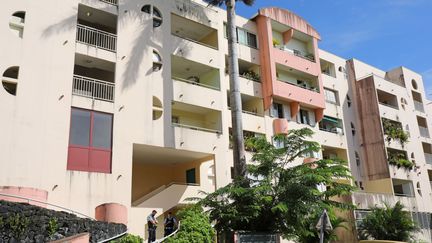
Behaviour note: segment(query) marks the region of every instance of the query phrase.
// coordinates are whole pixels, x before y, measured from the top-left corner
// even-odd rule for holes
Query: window
[[[112,115],[104,113],[80,109],[76,108],[72,108],[71,115],[69,146],[67,168],[69,170],[74,170],[94,172],[110,173],[111,171],[112,130]]]
[[[416,91],[418,88],[418,87],[417,83],[413,78],[412,81],[412,86]]]
[[[347,106],[350,107],[351,107],[351,100],[349,96],[347,94],[346,98],[347,102]]]
[[[360,157],[357,151],[355,151],[355,156],[356,166],[360,166],[361,160],[360,162]]]
[[[258,48],[257,39],[256,35],[247,31],[246,29],[241,28],[237,27],[236,30],[237,38],[237,42],[240,44],[255,48]],[[227,38],[228,34],[226,23],[224,23],[224,37]]]
[[[300,113],[300,118],[299,122],[303,124],[310,124],[310,122],[309,115],[307,110],[300,109],[299,115]]]
[[[280,148],[284,148],[285,146],[284,140],[282,139],[276,139],[276,137],[272,137],[272,143],[274,147],[279,149]]]
[[[158,9],[151,5],[144,5],[141,9],[141,11],[150,15],[152,15],[153,19],[153,27],[159,27],[162,23],[162,17],[161,13]]]
[[[284,118],[284,116],[283,105],[278,103],[273,103],[271,109],[271,116],[274,117],[280,118]]]
[[[7,92],[10,94],[15,96],[17,92],[17,88],[19,71],[19,67],[18,66],[14,66],[9,68],[3,73],[2,81],[2,85],[6,92]]]
[[[339,104],[337,91],[332,90],[325,88],[324,87],[324,92],[326,101],[330,103],[338,105]]]
[[[11,31],[17,36],[20,38],[24,37],[23,36],[23,34],[25,19],[25,12],[23,11],[18,11],[11,15],[9,25]]]
[[[352,135],[354,136],[356,132],[355,128],[353,123],[351,122],[350,126],[351,126]]]
[[[159,71],[162,67],[162,61],[161,57],[157,51],[153,50],[152,56],[153,66],[153,71]]]

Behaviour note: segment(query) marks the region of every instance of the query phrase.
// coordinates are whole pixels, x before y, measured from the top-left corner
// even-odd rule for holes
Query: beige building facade
[[[118,215],[112,220],[126,223],[131,233],[146,236],[146,216],[155,208],[161,221],[167,212],[177,210],[187,203],[186,198],[200,196],[199,191],[211,192],[231,182],[232,154],[230,139],[229,79],[227,73],[227,41],[225,31],[226,14],[223,9],[209,7],[201,1],[179,0],[77,0],[32,2],[11,0],[0,9],[1,34],[0,72],[3,76],[0,91],[0,126],[2,130],[0,140],[0,191],[34,198],[68,208],[98,218],[97,208],[103,205],[118,205],[105,210]],[[350,198],[359,208],[352,216],[359,221],[366,209],[383,201],[404,203],[423,228],[420,239],[431,241],[430,226],[432,207],[432,141],[429,134],[431,108],[426,100],[422,76],[404,67],[383,71],[355,59],[348,60],[319,49],[320,35],[307,21],[287,10],[275,8],[263,8],[251,20],[237,16],[238,45],[244,133],[246,137],[264,135],[271,142],[273,135],[308,126],[315,132],[313,139],[322,145],[322,152],[308,156],[298,164],[313,159],[338,157],[348,161],[354,178],[351,183],[360,189]],[[394,141],[387,143],[383,119],[389,120],[410,134],[408,141],[404,146]],[[410,169],[389,165],[393,154],[402,154],[404,159],[415,163]],[[343,235],[345,242],[356,241],[354,228]]]

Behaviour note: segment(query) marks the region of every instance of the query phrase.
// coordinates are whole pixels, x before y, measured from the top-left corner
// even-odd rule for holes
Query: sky
[[[255,4],[251,7],[241,4],[237,4],[237,14],[249,18],[256,14],[259,8],[273,6],[287,9],[302,17],[312,25],[321,35],[320,48],[347,59],[355,58],[385,71],[396,67],[403,66],[423,75],[425,89],[429,99],[432,99],[432,0],[307,0],[255,0]]]

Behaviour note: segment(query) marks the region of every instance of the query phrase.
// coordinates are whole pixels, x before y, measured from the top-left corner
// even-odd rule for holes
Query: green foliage
[[[224,5],[222,4],[226,3],[226,0],[203,0],[206,2],[210,5],[219,6]],[[237,1],[235,2],[240,1],[249,6],[253,5],[255,1],[256,0],[235,0]]]
[[[321,212],[317,212],[306,217],[302,223],[304,230],[299,229],[297,236],[297,242],[301,243],[319,242],[319,231],[315,227],[321,215]],[[337,217],[334,213],[334,209],[327,212],[329,217],[333,228],[333,230],[324,232],[324,242],[332,242],[337,240],[336,231],[335,233],[336,228],[341,228],[348,229],[345,225],[347,222],[343,218]]]
[[[276,47],[280,45],[280,43],[277,39],[273,39],[272,42],[274,47]]]
[[[202,208],[198,205],[194,205],[181,210],[177,214],[177,216],[180,221],[180,229],[176,234],[169,238],[164,242],[168,243],[213,243],[215,238],[215,231],[210,224],[210,220],[207,214],[203,212]]]
[[[249,70],[244,72],[240,75],[243,77],[250,80],[258,82],[260,81],[260,75],[255,72],[251,70]]]
[[[57,218],[53,218],[49,220],[47,228],[48,235],[51,236],[55,233],[56,233],[59,227]]]
[[[316,231],[311,225],[316,216],[321,213],[324,208],[331,210],[335,208],[342,209],[350,209],[353,205],[334,201],[334,197],[348,195],[353,191],[354,187],[339,182],[334,179],[352,179],[345,161],[338,159],[316,161],[314,166],[304,164],[296,166],[291,165],[294,161],[308,156],[311,152],[320,150],[319,143],[307,141],[313,134],[312,130],[308,128],[297,130],[290,130],[287,136],[279,135],[274,138],[286,146],[282,148],[276,148],[263,137],[252,138],[246,141],[246,145],[254,148],[254,154],[252,158],[252,163],[248,167],[249,176],[245,178],[238,178],[228,185],[217,190],[213,193],[208,194],[199,203],[210,210],[210,219],[216,221],[215,228],[220,232],[228,232],[236,230],[267,232],[280,232],[287,238],[296,239],[308,232]],[[319,185],[325,185],[329,188],[324,192],[317,189]]]
[[[360,234],[369,237],[370,237],[376,240],[385,240],[404,241],[408,241],[414,237],[413,233],[414,234],[418,229],[407,211],[403,211],[404,207],[400,202],[397,202],[394,207],[392,207],[386,204],[384,208],[375,207],[370,210],[372,210],[363,220],[359,227]]]
[[[396,166],[399,168],[402,167],[410,170],[413,169],[414,165],[414,163],[407,159],[405,154],[400,152],[389,152],[388,155],[388,160],[389,164]]]
[[[143,241],[143,240],[140,236],[136,236],[131,234],[127,234],[121,238],[112,242],[117,243],[142,243]]]
[[[24,215],[18,214],[11,214],[6,220],[5,226],[10,228],[14,235],[14,236],[18,238],[26,231],[29,224],[30,223],[28,217],[27,219]]]
[[[403,147],[408,141],[408,133],[405,132],[402,127],[400,123],[395,122],[388,119],[383,118],[382,121],[383,125],[384,133],[387,137],[387,142],[390,144],[392,140],[395,141],[399,141],[402,146]]]

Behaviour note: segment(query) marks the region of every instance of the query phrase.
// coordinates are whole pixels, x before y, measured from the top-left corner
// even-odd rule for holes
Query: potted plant
[[[371,208],[371,212],[363,219],[359,226],[359,236],[366,241],[360,241],[361,243],[374,242],[385,242],[398,241],[407,242],[414,239],[414,233],[418,231],[418,229],[408,212],[404,211],[404,207],[399,201],[392,207],[385,203],[385,207],[375,207]],[[368,239],[374,239],[372,240],[366,240]]]

